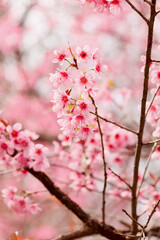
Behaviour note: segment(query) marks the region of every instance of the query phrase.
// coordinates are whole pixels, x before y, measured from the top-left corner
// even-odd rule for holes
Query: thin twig
[[[160,139],[154,139],[156,140],[152,140],[148,142],[144,143],[143,144],[143,145],[147,145],[156,143],[160,142]]]
[[[150,215],[149,216],[147,221],[144,227],[144,229],[147,228],[148,225],[153,215],[156,210],[156,209],[158,206],[160,202],[160,197],[159,199],[155,205]]]
[[[20,170],[20,169],[15,168],[17,169],[12,169],[6,170],[2,172],[0,172],[0,176],[5,175],[9,173],[13,173],[12,172]]]
[[[156,14],[157,16],[160,12],[160,10],[156,12]],[[160,62],[160,61],[159,60],[159,62]]]
[[[147,161],[144,172],[142,178],[141,183],[140,183],[137,195],[138,198],[140,191],[141,187],[144,181],[146,172],[148,168],[148,166],[150,162],[152,154],[154,151],[157,145],[157,143],[154,143],[153,147],[152,148],[148,158]]]
[[[35,194],[44,193],[44,192],[48,192],[47,189],[41,189],[43,190],[31,191],[33,192],[29,191],[26,191],[25,193],[25,197]]]
[[[150,5],[151,7],[152,5],[152,3],[148,0],[144,0],[144,2]]]
[[[160,202],[160,197],[159,199],[155,205],[150,215],[149,216],[147,221],[145,225],[142,229],[142,231],[139,238],[140,240],[141,238],[142,237],[144,233],[146,228],[147,228],[150,221],[152,217],[156,210],[156,209],[158,206]]]
[[[147,110],[145,116],[146,117],[150,109],[150,107],[151,107],[158,92],[160,88],[160,84],[157,89],[156,90],[156,91],[153,96]]]
[[[124,209],[121,210],[133,221],[143,229],[143,227],[137,220],[133,219],[131,215]]]
[[[97,120],[98,127],[101,141],[102,155],[103,162],[104,172],[104,184],[102,194],[102,215],[103,227],[105,223],[105,195],[107,184],[107,166],[105,158],[104,148],[103,135],[100,123],[98,114],[98,110],[93,97],[90,95],[89,95],[92,101],[92,103],[95,109],[95,113]]]
[[[100,116],[101,115],[97,115],[98,117],[99,118],[106,122],[110,123],[118,127],[120,127],[120,128],[133,133],[137,135],[137,132],[131,129],[121,125],[118,123],[114,121],[109,120]],[[95,113],[91,112],[89,113],[96,115]]]
[[[131,185],[126,182],[123,178],[116,173],[110,168],[107,168],[116,176],[123,182],[127,185],[129,189],[132,189]]]
[[[132,9],[140,15],[147,24],[149,23],[149,20],[141,13],[139,9],[134,6],[130,1],[131,0],[125,0],[131,7]]]
[[[160,63],[160,60],[151,60],[151,62]]]

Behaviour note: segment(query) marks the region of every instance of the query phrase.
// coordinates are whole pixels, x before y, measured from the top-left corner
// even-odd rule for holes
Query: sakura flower
[[[66,88],[70,88],[69,87],[71,84],[72,83],[71,80],[70,74],[66,71],[62,71],[58,70],[60,71],[55,72],[55,74],[50,73],[50,81],[52,82],[53,86],[53,87],[58,88],[65,86]]]
[[[2,135],[0,139],[0,155],[1,157],[5,156],[6,152],[7,153],[10,155],[12,155],[14,151],[13,147],[11,142]]]
[[[93,106],[90,99],[86,99],[82,100],[77,100],[76,105],[77,103],[77,108],[75,110],[75,114],[80,113],[86,113],[93,110]]]
[[[71,123],[74,127],[79,127],[77,128],[84,126],[86,122],[86,119],[84,115],[76,115],[78,116],[73,116]]]
[[[41,209],[38,205],[37,203],[31,203],[28,205],[28,209],[29,213],[33,214],[34,215],[38,213],[40,210],[41,212]]]
[[[109,68],[105,65],[102,65],[101,59],[99,59],[96,64],[96,65],[94,69],[96,73],[98,73],[99,76],[100,74],[100,73],[105,71]]]
[[[2,190],[2,197],[3,197],[5,202],[6,202],[8,206],[12,205],[13,204],[9,201],[12,201],[15,197],[15,193],[17,192],[17,188],[14,186],[10,186]]]
[[[91,127],[84,127],[80,128],[77,132],[77,136],[82,140],[83,140],[90,136],[91,138],[93,135],[93,129],[92,131]]]
[[[151,81],[152,83],[156,83],[156,84],[160,85],[160,71],[156,70],[154,71],[152,71],[151,76],[152,76]]]
[[[88,73],[84,74],[81,73],[78,78],[77,81],[78,79],[78,83],[81,89],[82,88],[89,88],[93,87],[93,86],[95,82],[93,75]]]
[[[9,125],[9,127],[8,125],[6,129],[9,134],[11,139],[14,139],[18,137],[19,135],[20,130],[22,129],[22,125],[19,123],[15,123],[13,126],[13,127]]]
[[[59,133],[58,138],[61,142],[62,146],[67,146],[71,144],[71,137],[68,135],[60,134]]]
[[[66,51],[67,50],[54,50],[54,57],[52,61],[54,63],[60,62],[62,65],[64,61],[68,56],[68,55]]]
[[[12,160],[12,162],[13,166],[19,169],[20,167],[20,169],[26,167],[28,167],[28,162],[32,160],[28,158],[21,152],[20,152],[17,154],[16,155]]]
[[[46,151],[47,153],[47,148],[45,147],[41,144],[36,144],[35,146],[30,149],[30,156],[32,160],[33,158],[33,161],[29,163],[29,166],[35,170],[36,171],[40,171],[44,170],[43,171],[50,166],[47,158],[45,155]]]
[[[94,61],[98,61],[99,57],[99,55],[98,48],[96,48],[92,55],[92,58]]]
[[[61,114],[64,108],[68,105],[69,99],[68,95],[64,92],[60,91],[54,91],[53,94],[53,98],[52,102],[54,103],[53,108],[54,111],[57,112],[58,115],[62,115]]]
[[[79,46],[78,48],[77,46],[76,51],[78,55],[78,58],[81,62],[81,60],[86,61],[86,60],[89,56],[89,52],[90,50],[89,46],[86,45],[82,50]]]

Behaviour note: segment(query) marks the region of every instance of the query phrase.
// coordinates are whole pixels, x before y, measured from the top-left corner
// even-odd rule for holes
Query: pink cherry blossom
[[[54,57],[52,61],[54,63],[58,63],[59,61],[62,65],[64,61],[68,56],[67,51],[65,50],[54,50]]]
[[[89,52],[90,50],[89,46],[86,45],[82,50],[79,46],[78,48],[77,46],[76,51],[78,55],[78,60],[83,61],[81,60],[86,61],[89,56]]]

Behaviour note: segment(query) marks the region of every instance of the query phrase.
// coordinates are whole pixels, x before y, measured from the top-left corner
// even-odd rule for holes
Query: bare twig
[[[137,135],[137,132],[131,129],[121,125],[118,123],[114,121],[109,120],[100,116],[101,115],[97,115],[98,117],[99,118],[106,122],[110,123],[120,128],[133,133]],[[95,113],[91,112],[89,113],[96,115]]]
[[[102,216],[103,226],[105,223],[105,195],[107,184],[107,166],[105,158],[104,148],[103,135],[101,128],[101,127],[98,114],[98,110],[93,97],[90,94],[90,97],[92,101],[92,103],[95,109],[95,113],[97,120],[98,127],[101,141],[102,155],[103,162],[104,172],[104,184],[102,194]]]
[[[160,202],[160,197],[159,199],[155,205],[150,215],[149,216],[147,221],[145,225],[142,229],[142,231],[139,238],[140,240],[141,238],[142,237],[144,233],[146,228],[147,228],[150,221],[152,217],[156,210],[156,209],[158,206]]]
[[[143,227],[137,220],[133,219],[131,215],[124,209],[121,210],[130,218],[130,219],[136,223],[136,225],[139,225],[143,230]]]
[[[160,84],[157,89],[156,90],[156,91],[153,96],[147,110],[145,116],[146,117],[150,109],[150,107],[151,107],[158,92],[160,88]]]
[[[125,0],[135,12],[137,12],[148,25],[149,21],[140,11],[140,10],[133,5],[130,0]]]
[[[144,172],[142,178],[141,183],[140,183],[137,195],[138,198],[140,191],[141,187],[144,181],[146,172],[148,168],[148,166],[150,162],[152,154],[154,151],[157,145],[157,143],[154,143],[154,144],[147,160],[147,161]]]
[[[160,10],[156,12],[156,14],[157,16],[160,12]],[[159,62],[160,62],[160,61],[159,60]]]
[[[151,62],[160,63],[160,60],[151,60]]]
[[[15,171],[16,171],[20,170],[16,168],[17,169],[11,169],[0,172],[0,176],[5,175],[9,173],[11,173]]]
[[[152,217],[156,210],[156,209],[158,206],[160,202],[160,197],[159,199],[155,205],[150,215],[149,216],[147,221],[144,227],[144,229],[147,228],[148,225]]]
[[[150,5],[151,7],[152,5],[152,3],[148,0],[144,0],[144,2]]]
[[[148,145],[160,142],[160,139],[154,139],[156,140],[152,140],[148,142],[142,144],[144,145]]]
[[[126,182],[121,176],[116,173],[110,168],[107,168],[116,176],[123,182],[127,185],[129,189],[132,189],[131,185]]]

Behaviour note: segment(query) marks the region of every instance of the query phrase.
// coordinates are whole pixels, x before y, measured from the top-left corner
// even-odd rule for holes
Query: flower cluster
[[[8,208],[12,209],[16,212],[21,214],[32,213],[30,214],[35,214],[41,210],[36,203],[32,203],[30,198],[24,195],[18,195],[17,192],[18,191],[16,187],[11,187],[11,186],[2,190],[2,196],[4,200],[4,201],[8,207]]]
[[[63,70],[57,69],[55,73],[50,73],[50,80],[53,86],[53,110],[56,112],[59,119],[58,122],[61,127],[61,129],[66,136],[75,137],[82,140],[88,136],[92,136],[97,127],[96,122],[95,116],[89,113],[94,111],[94,108],[92,104],[91,97],[95,97],[96,93],[96,74],[99,76],[101,72],[105,71],[108,68],[104,65],[103,65],[98,53],[97,48],[93,53],[88,46],[84,46],[84,48],[77,47],[74,55],[71,48],[63,50],[55,50],[53,62],[55,63],[59,62],[62,66],[66,61],[67,65]],[[91,65],[90,69],[86,69],[86,63]],[[72,71],[69,70],[72,68]]]
[[[49,167],[49,163],[48,160],[45,155],[47,148],[40,144],[35,144],[33,140],[36,140],[38,136],[34,133],[31,132],[27,130],[22,130],[22,127],[20,123],[17,123],[12,126],[11,125],[7,125],[4,121],[0,121],[0,156],[1,156],[0,160],[3,165],[8,168],[13,168],[22,169],[26,167],[32,168],[36,171],[44,170]]]
[[[80,0],[80,1],[82,4],[87,3],[92,4],[95,10],[102,11],[108,10],[113,11],[114,8],[116,7],[116,8],[120,6],[120,1],[122,0]]]
[[[49,167],[49,162],[45,154],[48,149],[41,144],[35,144],[33,140],[35,140],[39,137],[35,134],[27,130],[22,130],[22,127],[20,123],[17,123],[12,126],[7,124],[4,120],[0,120],[0,161],[2,165],[6,169],[14,169],[20,171],[24,174],[26,173],[25,167],[32,168],[36,171],[44,170]],[[2,195],[7,206],[17,212],[22,214],[29,213],[36,214],[40,209],[36,203],[32,203],[29,197],[24,195],[17,195],[17,187],[9,187],[2,190]]]

